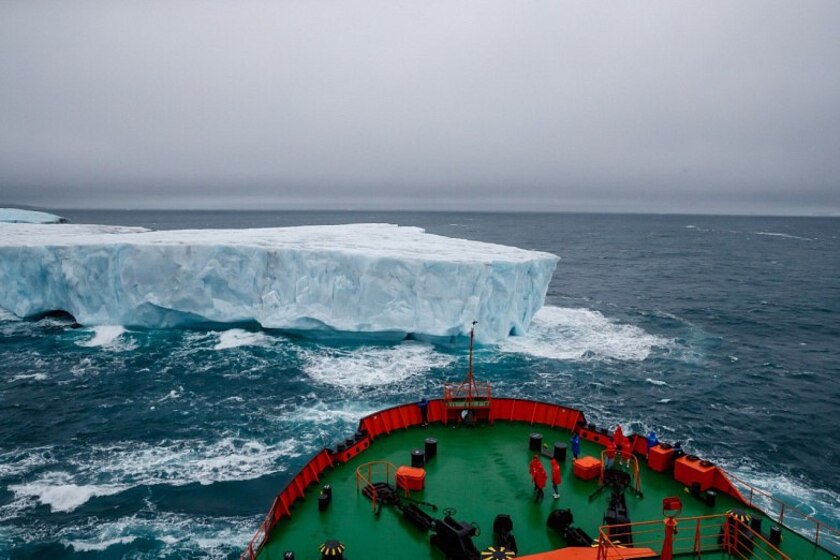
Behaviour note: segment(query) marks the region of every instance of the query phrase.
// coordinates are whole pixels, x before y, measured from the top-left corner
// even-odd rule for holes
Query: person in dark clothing
[[[417,403],[420,410],[421,416],[421,426],[428,426],[427,410],[429,403],[427,399],[423,398]]]
[[[647,437],[647,450],[646,457],[648,457],[651,449],[658,444],[658,439],[655,431],[651,430]]]
[[[606,450],[606,454],[605,469],[612,469],[614,464],[615,459],[617,452],[617,447],[614,441],[610,441]]]
[[[573,432],[571,439],[571,448],[574,460],[578,458],[580,454],[580,448],[581,444],[580,442],[580,438],[577,432]]]

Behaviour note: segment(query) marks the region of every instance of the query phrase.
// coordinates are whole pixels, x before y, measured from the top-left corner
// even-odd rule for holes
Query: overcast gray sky
[[[0,205],[28,204],[56,208],[276,208],[437,209],[840,214],[840,1],[575,2],[514,0],[320,1],[5,1],[0,4]]]

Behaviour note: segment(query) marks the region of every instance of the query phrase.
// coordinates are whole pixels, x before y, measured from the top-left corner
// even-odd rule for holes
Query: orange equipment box
[[[681,457],[676,460],[674,468],[674,479],[684,484],[689,487],[695,482],[699,483],[701,492],[712,488],[715,476],[715,466],[707,461],[702,461],[696,456],[691,455]]]
[[[585,456],[574,460],[573,467],[573,472],[576,477],[585,480],[591,480],[600,477],[601,471],[601,461],[590,456]]]
[[[425,469],[405,466],[400,466],[397,470],[395,475],[396,483],[398,487],[408,491],[418,491],[423,490],[426,474]]]
[[[673,466],[673,460],[674,450],[672,446],[668,444],[657,444],[649,450],[648,461],[648,465],[650,469],[661,473],[667,471]]]

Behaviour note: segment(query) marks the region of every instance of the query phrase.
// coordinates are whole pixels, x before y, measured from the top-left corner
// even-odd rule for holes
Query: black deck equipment
[[[434,533],[431,537],[431,544],[441,550],[448,560],[480,560],[480,553],[472,541],[472,537],[479,534],[478,526],[462,521],[457,521],[448,515],[441,520],[436,520],[433,527]]]

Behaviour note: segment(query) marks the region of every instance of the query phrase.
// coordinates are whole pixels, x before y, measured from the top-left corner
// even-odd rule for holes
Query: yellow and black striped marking
[[[329,540],[322,544],[319,549],[321,553],[324,557],[337,556],[341,556],[345,548],[343,544],[336,540]]]
[[[482,560],[507,560],[515,557],[515,552],[502,546],[498,547],[490,547],[486,550],[481,552],[481,556]]]
[[[726,513],[727,516],[740,522],[745,524],[749,524],[751,519],[751,515],[747,514],[740,510],[728,510]]]

